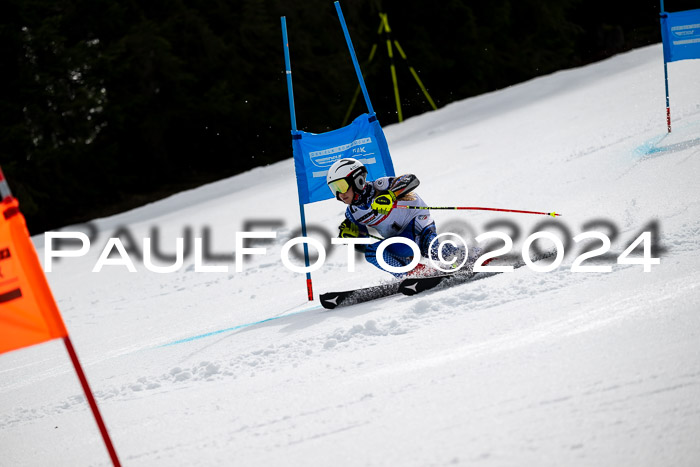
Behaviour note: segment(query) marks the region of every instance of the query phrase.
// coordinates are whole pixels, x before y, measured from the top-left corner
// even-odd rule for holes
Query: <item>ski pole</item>
[[[409,209],[439,210],[474,210],[491,211],[508,212],[528,214],[546,215],[554,217],[561,216],[562,214],[554,212],[542,212],[519,210],[505,209],[482,207],[430,207],[416,206],[398,205],[394,208]]]

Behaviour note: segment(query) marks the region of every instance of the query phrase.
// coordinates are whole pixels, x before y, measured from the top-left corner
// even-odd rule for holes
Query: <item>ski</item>
[[[407,278],[400,282],[399,287],[399,292],[405,295],[411,296],[438,287],[445,288],[490,277],[495,275],[502,274],[502,272],[456,272],[454,273],[447,273],[429,277]],[[542,260],[556,255],[556,251],[550,251],[531,258],[533,262]],[[524,260],[520,259],[512,266],[515,270],[525,265]]]
[[[435,287],[446,279],[450,279],[448,282],[452,283],[457,278],[457,274],[442,275],[412,278],[396,282],[392,282],[363,288],[345,291],[324,293],[320,295],[320,301],[322,306],[327,309],[333,309],[337,307],[343,307],[358,304],[401,293],[408,295],[412,295]],[[487,277],[496,273],[476,273],[478,274],[460,275],[460,283],[471,280]],[[417,284],[417,290],[413,291],[413,284]]]
[[[446,287],[473,281],[499,274],[499,272],[478,272],[476,273],[462,273],[464,274],[453,273],[421,278],[412,278],[404,279],[399,285],[399,292],[405,295],[412,296],[437,287],[442,284]]]
[[[392,282],[358,289],[339,292],[333,292],[325,293],[320,295],[320,301],[322,306],[327,309],[332,309],[341,306],[348,306],[373,300],[397,294],[399,293],[399,288],[402,280]],[[415,277],[433,277],[427,274],[434,274],[440,272],[435,270],[429,270],[426,268],[420,274],[424,274]]]
[[[400,293],[407,295],[414,295],[438,287],[448,287],[487,278],[502,273],[498,272],[457,272],[428,276],[407,278],[397,282],[393,282],[346,291],[325,293],[320,295],[320,301],[322,306],[327,309],[333,309],[340,306],[348,306],[366,302]],[[553,256],[557,252],[547,252],[531,260],[537,261]],[[524,261],[519,260],[512,266],[516,269],[525,265]]]
[[[369,301],[396,294],[399,292],[399,288],[400,282],[391,282],[389,283],[346,291],[325,293],[320,295],[320,301],[322,306],[327,309],[333,309],[339,306],[348,306]]]

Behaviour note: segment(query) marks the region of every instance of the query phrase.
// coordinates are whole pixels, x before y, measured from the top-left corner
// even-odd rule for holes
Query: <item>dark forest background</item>
[[[287,17],[298,125],[303,130],[320,132],[341,126],[357,83],[332,0],[4,0],[0,22],[0,163],[27,219],[32,234],[132,208],[182,190],[291,157],[290,121],[279,16]],[[360,62],[365,63],[373,43],[380,43],[375,61],[363,67],[371,99],[382,125],[398,121],[385,43],[378,35],[379,12],[387,13],[394,39],[398,40],[438,106],[562,69],[583,65],[629,49],[660,42],[658,0],[455,0],[431,1],[343,0],[342,6]],[[400,58],[397,69],[405,118],[431,110]],[[667,11],[700,8],[700,0],[666,0]],[[361,98],[353,116],[366,111]]]

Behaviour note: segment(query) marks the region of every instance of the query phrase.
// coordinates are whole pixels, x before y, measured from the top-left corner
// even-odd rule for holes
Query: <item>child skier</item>
[[[337,199],[348,205],[345,215],[346,219],[339,226],[339,237],[346,238],[369,237],[368,227],[374,227],[384,239],[400,236],[415,242],[423,257],[438,261],[439,241],[432,241],[437,237],[435,224],[428,210],[396,208],[397,205],[426,207],[425,203],[414,191],[420,182],[415,175],[409,174],[396,177],[382,177],[372,182],[366,180],[368,172],[365,166],[356,159],[346,158],[336,161],[330,168],[327,175],[327,184]],[[407,266],[413,259],[413,251],[407,244],[395,243],[388,246],[384,251],[385,264],[395,267]],[[443,258],[454,258],[450,266],[459,267],[464,260],[465,252],[464,248],[457,248],[450,243],[443,245]],[[381,269],[376,256],[380,242],[365,246],[365,257],[367,261]],[[428,268],[420,264],[407,275],[426,273]],[[405,277],[406,273],[391,273],[397,277]]]

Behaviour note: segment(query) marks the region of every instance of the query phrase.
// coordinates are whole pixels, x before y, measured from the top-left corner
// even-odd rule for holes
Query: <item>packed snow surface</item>
[[[560,212],[560,218],[474,211],[433,211],[439,231],[453,231],[469,239],[493,229],[512,236],[515,255],[531,232],[548,231],[560,236],[567,250],[561,266],[547,273],[525,267],[474,283],[412,297],[396,296],[328,312],[306,298],[305,276],[285,269],[279,256],[284,242],[298,235],[299,215],[292,159],[202,187],[86,226],[66,227],[92,233],[91,249],[85,257],[55,260],[48,279],[124,466],[221,465],[380,465],[403,466],[454,465],[503,466],[507,465],[690,466],[700,464],[700,59],[669,64],[673,133],[666,132],[662,49],[656,44],[582,68],[560,72],[492,93],[461,101],[385,129],[397,172],[417,174],[420,194],[430,205],[463,205]],[[61,340],[0,355],[0,466],[109,465],[110,461]],[[228,268],[226,272],[196,272],[193,241],[182,266],[170,274],[150,272],[139,258],[146,237],[158,240],[158,250],[173,255],[177,237],[204,238],[209,253],[223,257],[204,264]],[[358,258],[357,273],[347,273],[347,249],[335,246],[313,280],[315,294],[388,281],[389,276]],[[603,245],[599,240],[572,241],[574,236],[595,229],[613,240],[608,256],[583,262],[584,266],[609,265],[612,272],[571,272],[580,253]],[[334,199],[305,207],[308,223],[335,233],[345,207]],[[278,238],[257,245],[268,252],[235,263],[236,231],[275,231]],[[128,248],[137,273],[115,264],[92,272],[109,238],[118,236]],[[646,230],[659,265],[617,264],[616,258]],[[33,238],[43,262],[44,235]]]

